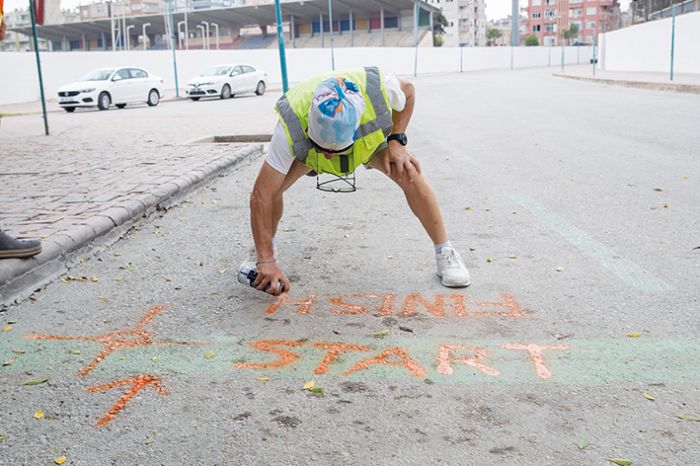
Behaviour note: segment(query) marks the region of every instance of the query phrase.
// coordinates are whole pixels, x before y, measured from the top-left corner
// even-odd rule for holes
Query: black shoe
[[[0,259],[7,258],[25,258],[33,256],[40,253],[43,249],[39,240],[18,240],[8,235],[0,228]]]

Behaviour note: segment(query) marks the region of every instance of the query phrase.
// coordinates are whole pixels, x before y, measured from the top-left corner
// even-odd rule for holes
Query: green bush
[[[539,45],[539,41],[536,35],[533,34],[529,36],[526,39],[525,45],[528,46],[537,46]]]

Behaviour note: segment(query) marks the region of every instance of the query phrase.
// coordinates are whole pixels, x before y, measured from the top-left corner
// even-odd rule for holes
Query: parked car
[[[203,97],[218,97],[222,99],[230,98],[237,94],[250,92],[254,92],[258,95],[263,95],[266,89],[267,73],[252,66],[244,64],[230,64],[215,66],[196,78],[190,80],[187,84],[186,92],[189,98],[196,101]]]
[[[94,70],[81,78],[77,82],[61,87],[58,93],[58,103],[67,112],[72,112],[78,107],[97,107],[101,110],[107,110],[112,104],[119,108],[124,108],[128,104],[145,103],[150,106],[157,106],[163,94],[163,79],[152,75],[144,69],[135,67],[115,67]]]

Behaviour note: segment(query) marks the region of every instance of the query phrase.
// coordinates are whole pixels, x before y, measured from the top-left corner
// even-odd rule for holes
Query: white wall
[[[600,66],[608,71],[668,72],[670,68],[670,55],[672,22],[671,18],[653,21],[603,34],[600,38],[601,50],[601,57]],[[677,73],[700,73],[700,11],[677,16],[676,21],[675,61],[674,68]]]
[[[46,98],[55,98],[58,87],[73,81],[95,68],[124,65],[142,67],[164,79],[166,89],[175,89],[172,59],[172,51],[140,51],[104,52],[94,51],[90,52],[54,52],[41,55]],[[464,71],[488,69],[510,69],[511,49],[507,47],[474,47],[454,48],[427,48],[418,48],[418,74],[460,71],[460,52],[462,56]],[[187,80],[198,75],[205,69],[215,64],[238,62],[248,63],[266,70],[270,76],[270,84],[281,84],[278,50],[272,49],[261,50],[177,51],[179,87],[183,88]],[[0,56],[0,105],[36,101],[40,99],[34,53],[2,52]],[[367,65],[378,65],[399,75],[413,75],[414,67],[415,48],[343,48],[335,49],[336,69],[355,67]],[[331,66],[331,51],[327,49],[287,49],[288,78],[290,83],[298,82],[311,75],[329,70]],[[560,62],[561,48],[519,47],[514,49],[514,67],[519,68],[551,65],[558,66]],[[587,47],[568,47],[566,51],[566,64],[588,63],[592,50]]]

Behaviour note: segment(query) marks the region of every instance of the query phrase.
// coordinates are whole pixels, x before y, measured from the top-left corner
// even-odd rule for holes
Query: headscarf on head
[[[353,82],[337,76],[321,82],[316,88],[309,111],[308,132],[310,139],[320,147],[333,151],[345,149],[353,144],[365,106],[364,100],[358,86]]]

